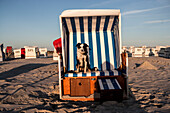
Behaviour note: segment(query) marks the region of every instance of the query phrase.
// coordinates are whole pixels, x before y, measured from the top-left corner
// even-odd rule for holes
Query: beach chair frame
[[[59,81],[59,85],[60,99],[63,100],[83,101],[96,101],[98,100],[103,101],[108,100],[115,96],[116,94],[116,98],[113,98],[113,100],[121,100],[124,98],[128,98],[128,56],[126,52],[121,53],[121,46],[122,48],[121,41],[121,17],[120,10],[66,10],[68,11],[64,11],[60,16],[60,24],[62,43],[62,57],[58,58]],[[117,67],[118,72],[122,72],[121,73],[119,76],[118,74],[113,76],[112,75],[108,76],[101,76],[100,77],[101,73],[99,73],[99,76],[79,76],[77,73],[76,77],[72,76],[69,75],[68,70],[65,64],[65,51],[64,49],[66,45],[65,46],[64,38],[66,34],[63,28],[63,17],[68,17],[70,18],[79,17],[106,16],[110,15],[117,17],[116,16],[118,17],[118,24],[119,22],[118,28],[119,44],[116,45],[119,46],[120,52],[118,56],[120,61],[119,63],[120,63],[119,67]],[[82,81],[89,81],[91,82],[87,82],[94,87],[90,87],[90,91],[88,89],[87,91],[88,93],[84,95],[81,96],[82,93],[80,93],[81,91],[74,92],[75,90],[71,93],[69,94],[65,93],[66,90],[70,90],[66,92],[71,92],[71,88],[70,84],[73,82],[74,83],[82,78]],[[112,86],[113,88],[108,87],[110,88],[107,90],[102,90],[103,87],[101,87],[104,83],[99,81],[107,81],[112,82]],[[120,83],[121,87],[119,88],[115,88],[113,84],[114,81],[114,83],[118,83],[117,81],[122,82]],[[93,90],[97,90],[99,96],[94,96],[95,95],[94,93],[93,96],[91,96],[89,96],[89,92],[92,93],[95,91]],[[89,85],[87,83],[85,87],[89,87]],[[95,87],[93,83],[93,82],[95,82]],[[101,95],[107,95],[106,97]],[[94,72],[95,74],[98,72]],[[118,96],[121,95],[123,96]]]

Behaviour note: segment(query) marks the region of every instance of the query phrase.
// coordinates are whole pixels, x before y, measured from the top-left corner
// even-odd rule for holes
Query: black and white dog
[[[82,72],[86,73],[86,71],[90,71],[89,56],[89,52],[88,54],[89,50],[89,46],[85,43],[83,44],[79,43],[76,45],[77,49],[77,66],[76,64],[77,71],[75,72]]]

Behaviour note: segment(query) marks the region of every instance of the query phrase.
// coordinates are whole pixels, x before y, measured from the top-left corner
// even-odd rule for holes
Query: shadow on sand
[[[28,64],[12,69],[11,70],[0,73],[0,80],[6,79],[12,77],[16,76],[23,73],[26,73],[34,69],[45,66],[50,65],[48,64]]]
[[[0,62],[0,67],[2,65],[9,64],[9,63]]]
[[[51,100],[46,102],[45,101],[43,105],[38,105],[24,108],[19,111],[20,112],[28,111],[32,109],[33,110],[37,109],[36,110],[37,113],[38,113],[44,110],[47,110],[49,112],[105,112],[109,110],[112,112],[119,113],[126,112],[124,113],[138,112],[143,113],[147,113],[144,109],[140,107],[140,105],[136,102],[135,97],[131,91],[130,92],[130,96],[128,100],[124,100],[121,102],[112,101],[100,102],[92,102],[72,101],[63,101],[59,99],[59,95],[58,94],[54,94],[50,96],[47,96],[46,94],[46,98],[51,98]],[[39,97],[37,98],[41,98],[43,97]],[[42,92],[37,92],[40,93]]]

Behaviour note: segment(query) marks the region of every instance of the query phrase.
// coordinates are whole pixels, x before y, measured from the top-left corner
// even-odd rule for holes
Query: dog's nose
[[[81,50],[82,52],[84,51],[82,50]]]

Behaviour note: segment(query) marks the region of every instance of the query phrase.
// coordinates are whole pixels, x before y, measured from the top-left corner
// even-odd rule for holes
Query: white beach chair
[[[54,49],[53,56],[53,60],[59,61],[58,60],[58,56],[59,56],[55,48]]]
[[[39,56],[39,51],[37,46],[24,46],[25,50],[25,59],[38,58]]]
[[[150,48],[146,48],[144,51],[144,57],[149,57],[151,55],[152,49]]]
[[[127,70],[128,69],[127,62],[128,61],[126,52],[121,54],[121,17],[120,10],[65,10],[60,16],[60,23],[62,43],[62,62],[59,61],[59,75],[60,95],[60,99],[65,100],[83,101],[87,101],[102,100],[102,101],[109,100],[122,100],[123,96],[126,97],[128,96],[127,79],[128,75]],[[90,49],[89,52],[89,56],[90,68],[92,69],[96,67],[98,68],[98,71],[93,71],[85,73],[84,72],[74,73],[76,69],[77,59],[77,50],[76,43],[84,43],[88,44]],[[63,70],[61,68],[63,65]]]
[[[143,57],[144,50],[142,49],[144,48],[135,48],[134,51],[134,53],[132,53],[132,57]]]
[[[128,56],[131,57],[132,57],[133,52],[134,54],[135,48],[134,46],[130,46],[127,50]]]
[[[21,49],[14,49],[14,58],[21,58]]]
[[[47,48],[39,48],[40,56],[41,57],[47,57]]]

